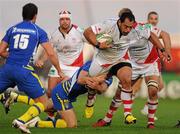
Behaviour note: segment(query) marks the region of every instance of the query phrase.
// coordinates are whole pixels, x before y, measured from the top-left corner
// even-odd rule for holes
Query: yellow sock
[[[39,103],[36,103],[27,110],[27,112],[17,119],[20,120],[26,123],[28,121],[37,116],[42,112],[44,111],[44,105],[42,103],[38,102]]]
[[[67,122],[66,124],[65,120],[61,119],[58,119],[56,122],[55,127],[58,128],[66,128],[67,126]]]
[[[36,127],[41,128],[54,128],[54,125],[52,121],[38,121],[38,122],[36,126]]]
[[[32,106],[32,104],[33,106],[35,102],[34,101],[34,100],[27,96],[22,95],[18,95],[16,100],[17,102],[21,102]]]
[[[56,122],[56,124],[55,124],[51,121],[38,121],[37,125],[36,126],[36,127],[41,128],[66,128],[67,127],[67,123],[63,120],[62,119],[58,119]]]
[[[0,94],[0,99],[1,101],[4,97],[4,93]]]

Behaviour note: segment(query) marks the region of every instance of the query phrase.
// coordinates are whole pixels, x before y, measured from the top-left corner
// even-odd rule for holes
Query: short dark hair
[[[38,7],[34,4],[33,3],[29,3],[25,5],[24,4],[22,14],[23,20],[28,20],[26,21],[32,20],[35,15],[37,15],[38,11]]]
[[[123,13],[127,12],[132,13],[132,11],[128,8],[123,8],[119,11],[118,16],[120,17]]]
[[[148,13],[148,20],[150,17],[150,15],[155,14],[153,15],[158,15],[158,13],[154,11],[152,11]]]
[[[132,13],[128,12],[126,12],[122,13],[122,14],[119,19],[120,19],[121,23],[125,21],[126,17],[127,18],[131,21],[134,21],[135,23],[135,17]]]

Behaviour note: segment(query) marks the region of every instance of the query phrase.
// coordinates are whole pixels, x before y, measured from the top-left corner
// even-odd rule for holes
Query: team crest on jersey
[[[54,75],[55,74],[55,70],[53,69],[50,70],[50,75]]]

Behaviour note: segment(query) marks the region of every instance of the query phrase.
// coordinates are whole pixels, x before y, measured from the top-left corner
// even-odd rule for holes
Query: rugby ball
[[[101,43],[102,42],[107,42],[107,44],[112,44],[113,40],[111,36],[108,34],[98,34],[96,37],[97,41]]]

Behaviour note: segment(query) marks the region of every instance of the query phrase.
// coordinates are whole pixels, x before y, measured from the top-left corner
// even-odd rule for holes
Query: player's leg
[[[12,87],[13,88],[16,84],[8,78],[12,77],[11,76],[11,74],[9,70],[7,69],[10,67],[4,66],[1,68],[0,69],[0,92],[1,96],[0,94],[0,100],[3,105],[5,109],[6,115],[9,111],[9,107],[6,107],[5,105],[6,101],[4,92],[10,87]]]
[[[51,97],[51,93],[53,89],[60,81],[57,70],[56,70],[54,66],[53,65],[50,69],[48,76],[49,76],[48,79],[48,87],[47,94],[49,98]]]
[[[21,116],[13,121],[13,126],[22,130],[23,131],[24,127],[26,130],[26,125],[24,124],[33,118],[39,115],[39,114],[47,109],[49,109],[50,105],[52,107],[50,104],[49,100],[47,96],[40,80],[36,73],[32,72],[33,71],[22,70],[20,71],[24,71],[26,75],[23,78],[21,73],[17,73],[16,77],[17,81],[18,87],[19,90],[24,92],[30,97],[33,99],[34,99],[35,103]]]
[[[54,106],[54,107],[58,112],[61,116],[62,119],[67,123],[67,127],[73,128],[71,127],[77,127],[77,121],[75,113],[73,109],[72,103],[70,101],[68,97],[68,95],[65,90],[65,88],[64,90],[61,84],[58,84],[53,90],[52,95],[52,99]]]
[[[113,116],[116,112],[122,103],[122,101],[120,97],[121,96],[120,93],[121,93],[119,88],[118,90],[117,88],[116,93],[112,100],[108,111],[103,119],[99,119],[94,125],[93,123],[93,127],[100,127],[109,126],[111,123]]]
[[[136,118],[132,116],[132,103],[133,105],[132,96],[132,90],[131,85],[132,71],[131,64],[127,62],[122,62],[118,64],[117,64],[110,69],[116,72],[113,73],[116,74],[116,75],[120,81],[121,89],[121,97],[124,107],[124,113],[125,119],[125,123],[129,124],[134,123],[136,123]]]
[[[26,104],[32,106],[35,102],[33,99],[28,96],[19,94],[15,92],[11,91],[10,92],[6,92],[4,93],[5,95],[4,94],[5,100],[5,107],[10,107],[11,104],[18,102]]]
[[[85,118],[91,118],[93,116],[94,112],[94,105],[96,98],[96,91],[94,90],[90,90],[92,89],[88,90],[87,100],[86,105],[85,111],[84,115],[85,113]],[[93,76],[97,75],[103,71],[103,67],[101,67],[101,65],[95,60],[97,59],[93,59],[93,60],[90,67],[89,71],[89,75],[92,76]]]
[[[72,128],[77,126],[77,121],[75,113],[73,109],[73,107],[71,103],[68,99],[68,97],[67,93],[66,93],[61,85],[62,84],[58,84],[53,90],[51,96],[53,101],[54,107],[58,112],[61,116],[61,119],[58,120],[53,122],[54,121],[42,121],[38,119],[34,119],[28,122],[27,125],[31,127],[35,127],[46,128],[55,128],[53,127],[60,128],[68,127]]]
[[[48,77],[49,75],[48,80],[48,87],[47,94],[49,98],[51,97],[51,93],[55,86],[62,81],[59,77],[58,74],[58,73],[55,67],[53,66],[52,66],[49,72]],[[46,120],[52,120],[52,122],[55,118],[54,112],[47,112],[48,116]],[[61,68],[63,72],[64,73],[65,73],[64,70],[65,72],[64,66],[65,65],[61,66]],[[70,77],[66,76],[63,80],[64,81],[68,79]]]
[[[146,76],[145,79],[146,82],[148,87],[148,92],[149,96],[148,101],[148,128],[154,128],[154,118],[158,104],[158,90],[159,86],[158,88],[159,83],[158,85],[159,77],[157,76]]]
[[[159,93],[164,87],[164,85],[161,73],[160,71],[161,71],[160,63],[159,62],[155,63],[154,62],[154,67],[150,67],[152,68],[151,70],[150,68],[151,72],[149,70],[148,72],[149,75],[149,71],[151,75],[155,74],[153,73],[152,72],[157,72],[156,75],[158,74],[159,76],[159,82],[158,80],[159,86],[159,88],[158,95]],[[142,110],[141,111],[142,114],[146,116],[148,115],[148,101],[147,101],[144,106]],[[154,120],[158,120],[157,115],[156,117],[155,115]],[[153,70],[152,69],[155,68],[155,71]],[[158,67],[158,71],[157,69]]]
[[[137,92],[140,90],[143,78],[142,77],[140,78],[134,83],[132,87],[133,93],[132,92],[133,98],[134,98]]]

